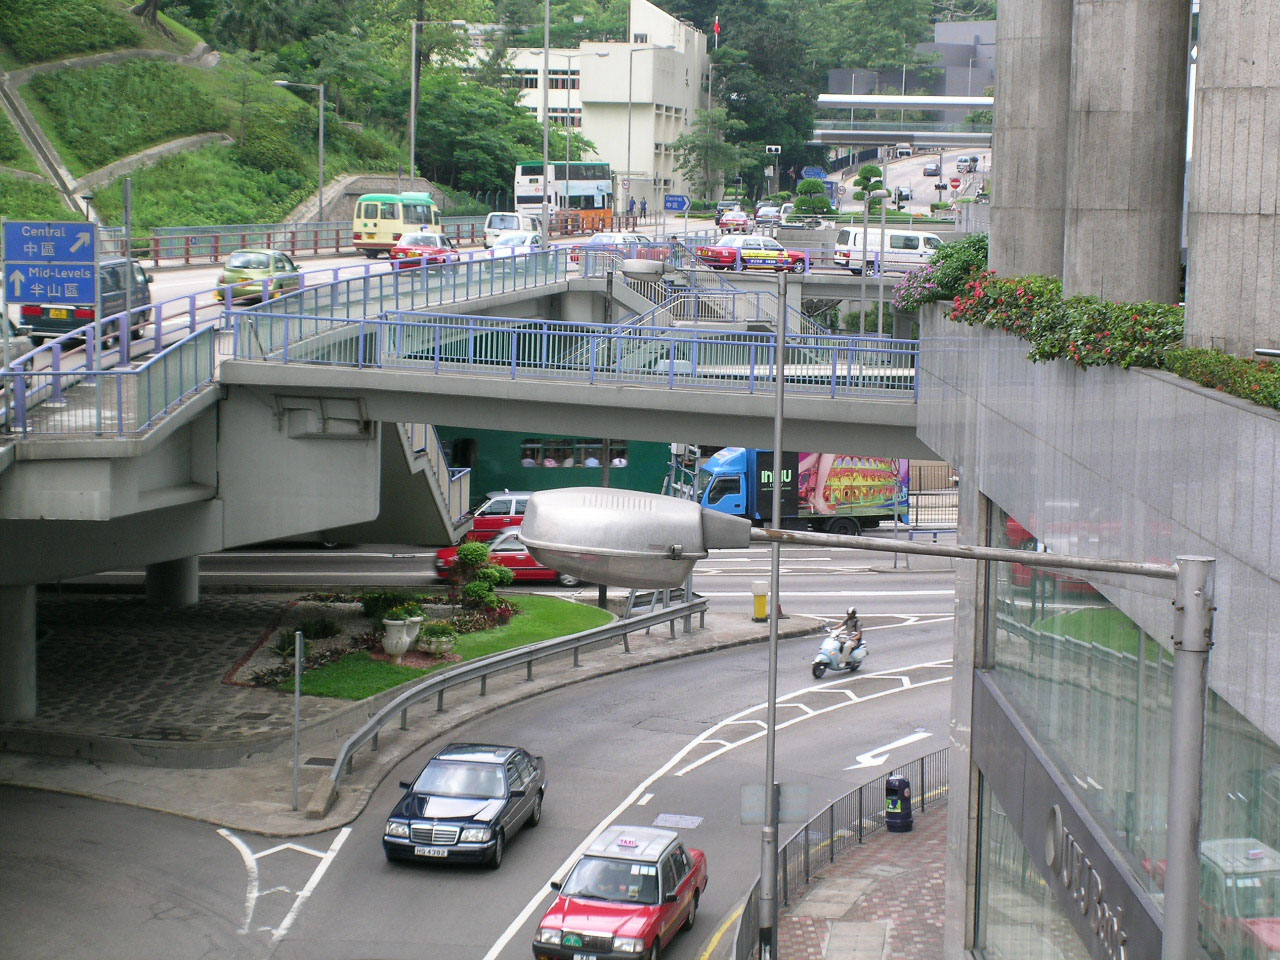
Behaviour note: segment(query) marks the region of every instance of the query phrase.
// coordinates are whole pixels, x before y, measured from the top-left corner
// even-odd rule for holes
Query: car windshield
[[[227,266],[231,268],[249,270],[265,270],[271,268],[271,259],[269,254],[257,252],[242,251],[233,253],[228,259]]]
[[[522,233],[510,235],[502,238],[495,242],[494,246],[516,246],[527,245],[532,242],[530,235]]]
[[[439,234],[417,233],[413,233],[402,239],[401,244],[407,246],[441,247],[444,246],[443,238]]]
[[[472,763],[435,759],[427,765],[413,785],[413,792],[438,796],[477,798],[499,798],[503,796],[503,781],[501,768],[494,764],[482,763]]]
[[[514,215],[495,215],[489,217],[488,228],[502,230],[512,230],[519,229],[520,225],[518,216]]]
[[[658,900],[657,868],[655,864],[588,856],[579,861],[563,884],[561,894],[565,896],[621,902],[656,904]]]
[[[603,244],[620,242],[622,239],[621,235],[612,233],[599,233],[592,236],[587,242],[589,244]]]

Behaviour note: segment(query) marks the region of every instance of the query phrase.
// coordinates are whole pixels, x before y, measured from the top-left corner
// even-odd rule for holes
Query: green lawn
[[[1098,607],[1074,611],[1049,618],[1036,625],[1040,630],[1074,638],[1085,643],[1095,644],[1136,657],[1139,649],[1140,631],[1120,610],[1110,607]]]
[[[522,611],[506,625],[490,630],[466,634],[458,638],[455,651],[468,661],[549,639],[579,632],[608,622],[613,618],[605,611],[547,596],[520,596],[514,598]],[[431,670],[399,666],[374,660],[367,651],[355,651],[337,662],[303,672],[302,692],[307,695],[361,700],[434,671],[454,666],[453,662],[443,663]],[[292,693],[293,683],[291,678],[278,688]]]

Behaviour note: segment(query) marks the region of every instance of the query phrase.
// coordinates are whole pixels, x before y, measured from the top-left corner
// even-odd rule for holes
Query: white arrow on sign
[[[14,296],[20,296],[23,284],[26,276],[15,269],[9,276],[9,282],[13,284],[14,290]]]
[[[891,750],[932,736],[930,732],[919,731],[888,744],[876,748],[863,754],[857,755],[856,763],[845,768],[847,770],[879,766],[884,764],[888,758],[887,754]]]
[[[70,252],[74,253],[84,246],[88,245],[91,240],[91,233],[86,231],[78,233],[75,241],[71,247]]]

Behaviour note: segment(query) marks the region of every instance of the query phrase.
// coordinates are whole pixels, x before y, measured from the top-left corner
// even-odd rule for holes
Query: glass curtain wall
[[[1153,894],[1161,891],[1166,846],[1166,812],[1172,655],[1085,581],[1019,564],[992,565],[988,628],[989,655],[994,678],[1084,802],[1125,851],[1134,874]],[[1212,690],[1208,699],[1202,840],[1202,940],[1214,956],[1241,958],[1280,957],[1280,749]],[[993,507],[992,545],[1035,550],[1044,549],[1016,520]]]

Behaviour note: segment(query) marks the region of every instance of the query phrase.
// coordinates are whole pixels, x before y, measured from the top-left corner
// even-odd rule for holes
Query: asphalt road
[[[0,924],[7,928],[5,954],[15,958],[296,958],[344,960],[448,956],[476,960],[527,958],[535,924],[549,901],[548,881],[562,874],[594,830],[610,823],[650,824],[663,815],[686,818],[685,839],[709,853],[711,879],[694,931],[681,935],[664,955],[673,960],[696,959],[759,873],[759,827],[739,823],[740,791],[761,780],[767,647],[759,645],[653,665],[554,691],[471,722],[448,739],[518,743],[546,757],[550,778],[543,823],[512,839],[503,868],[388,864],[379,849],[382,824],[400,789],[442,742],[426,744],[380,785],[364,813],[345,829],[290,841],[221,832],[210,825],[103,803],[0,787],[7,828],[0,838]],[[798,551],[784,558],[783,610],[837,618],[849,602],[858,603],[871,652],[860,674],[829,674],[818,682],[808,672],[817,638],[786,639],[779,645],[778,780],[808,788],[810,812],[901,763],[943,747],[950,713],[951,573],[874,569],[887,555],[820,557]],[[724,610],[749,606],[749,582],[768,566],[767,551],[730,552],[696,574],[696,586]]]

